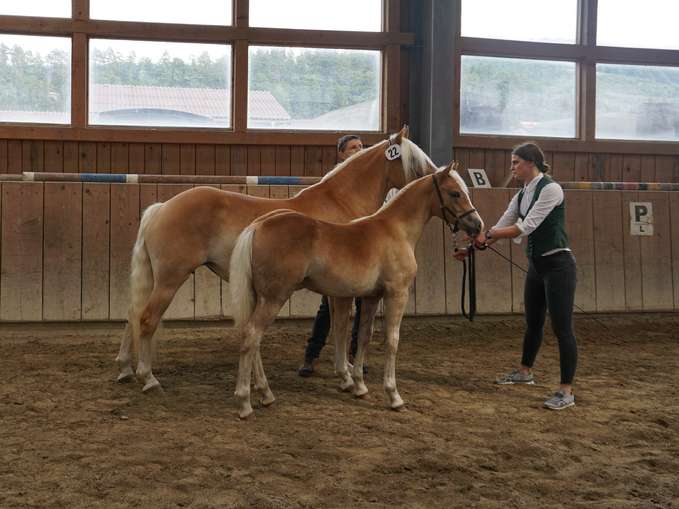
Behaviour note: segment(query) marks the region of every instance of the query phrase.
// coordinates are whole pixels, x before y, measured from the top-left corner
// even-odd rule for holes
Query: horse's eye
[[[449,191],[448,194],[453,198],[458,198],[460,197],[460,193],[456,191]]]

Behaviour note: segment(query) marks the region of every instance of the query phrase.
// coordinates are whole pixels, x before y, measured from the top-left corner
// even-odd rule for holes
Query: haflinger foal
[[[390,188],[400,188],[417,178],[436,171],[436,166],[418,146],[407,138],[407,126],[398,133],[354,155],[324,176],[322,181],[307,188],[291,199],[262,198],[205,187],[197,187],[183,192],[163,203],[151,205],[143,214],[132,256],[130,284],[131,301],[128,313],[128,324],[123,335],[117,360],[120,372],[117,381],[126,382],[135,379],[132,364],[132,344],[139,345],[139,359],[136,374],[143,384],[144,392],[161,386],[152,372],[153,337],[162,316],[180,287],[193,271],[204,264],[221,277],[228,280],[231,254],[240,233],[254,220],[271,211],[284,208],[298,211],[323,220],[344,223],[379,210]],[[349,309],[336,312],[333,307],[333,317],[349,315]]]
[[[407,303],[409,288],[417,272],[415,248],[425,225],[433,215],[453,222],[473,237],[482,231],[483,223],[470,201],[466,185],[452,166],[411,182],[389,202],[374,214],[345,224],[328,223],[291,210],[274,211],[256,220],[240,234],[231,258],[230,273],[234,320],[242,339],[235,395],[239,405],[239,416],[244,418],[251,414],[250,384],[253,367],[256,390],[261,391],[264,406],[275,401],[262,367],[259,349],[264,332],[275,319],[280,309],[294,291],[303,288],[333,297],[337,308],[349,310],[353,297],[361,296],[364,302],[357,353],[352,376],[348,368],[345,336],[334,333],[336,351],[335,369],[341,379],[341,389],[348,390],[353,386],[355,395],[363,397],[368,391],[363,379],[363,361],[372,330],[373,318],[380,298],[384,298],[384,314],[386,339],[384,387],[391,408],[398,409],[404,404],[396,388],[395,363],[401,320]],[[344,319],[337,327],[346,327],[348,320]]]

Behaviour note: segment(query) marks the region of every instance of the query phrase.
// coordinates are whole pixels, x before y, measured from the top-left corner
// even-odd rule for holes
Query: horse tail
[[[154,279],[153,270],[145,239],[145,235],[148,225],[157,214],[164,203],[156,203],[149,206],[144,212],[141,219],[136,241],[133,250],[131,262],[130,289],[130,306],[128,312],[128,321],[132,330],[132,336],[137,352],[140,333],[140,318],[154,287]]]
[[[229,278],[234,322],[236,327],[239,328],[245,324],[253,313],[255,307],[256,297],[252,282],[252,251],[255,228],[251,225],[244,230],[239,236],[231,256]]]

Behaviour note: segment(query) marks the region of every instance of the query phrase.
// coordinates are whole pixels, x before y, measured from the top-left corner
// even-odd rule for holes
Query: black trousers
[[[322,296],[321,303],[313,324],[312,335],[308,340],[305,352],[305,361],[308,363],[319,357],[321,351],[325,345],[329,334],[331,321],[330,310],[327,296]],[[355,302],[356,309],[351,334],[351,338],[350,354],[353,356],[356,352],[361,310],[361,299],[356,297]]]
[[[522,364],[529,367],[533,366],[542,342],[546,311],[549,310],[553,331],[558,340],[560,359],[561,384],[572,384],[577,364],[577,343],[573,332],[572,317],[576,284],[576,270],[575,259],[570,251],[562,251],[548,256],[529,258],[529,268],[525,283],[524,294],[526,329],[523,346]]]

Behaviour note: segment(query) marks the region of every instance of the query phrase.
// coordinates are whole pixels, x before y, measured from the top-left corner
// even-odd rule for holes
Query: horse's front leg
[[[395,410],[401,408],[404,403],[397,390],[395,373],[396,357],[398,347],[401,321],[408,301],[408,288],[404,290],[396,292],[384,297],[385,311],[385,333],[386,337],[385,360],[384,383],[384,389],[389,401],[389,407]]]
[[[335,298],[329,297],[329,301],[331,313],[331,329],[330,333],[335,343],[335,371],[340,377],[340,390],[347,391],[353,387],[354,383],[348,367],[347,356],[347,337],[350,314],[353,298]]]
[[[354,359],[353,376],[355,382],[354,391],[354,396],[361,397],[367,394],[368,390],[364,380],[363,368],[368,346],[374,331],[374,317],[376,313],[380,299],[378,298],[366,298],[362,299],[357,349],[356,354]]]

